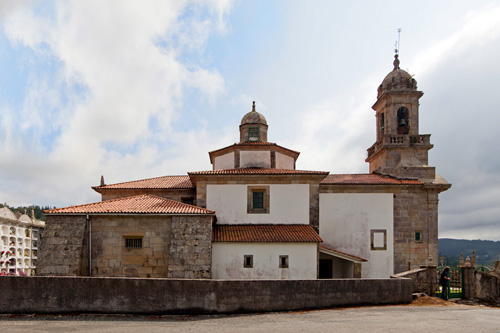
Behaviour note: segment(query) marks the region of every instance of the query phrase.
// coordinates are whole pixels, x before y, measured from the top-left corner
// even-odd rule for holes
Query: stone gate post
[[[471,299],[476,297],[475,274],[475,265],[472,265],[468,256],[467,258],[464,266],[460,267],[462,268],[464,273],[463,278],[463,297],[466,299]]]
[[[438,285],[437,277],[437,266],[435,265],[423,265],[419,267],[421,268],[425,268],[426,270],[427,278],[426,276],[428,288],[427,294],[430,296],[435,296]]]

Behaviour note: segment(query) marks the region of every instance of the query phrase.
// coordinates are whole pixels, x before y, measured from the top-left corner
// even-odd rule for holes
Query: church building
[[[296,162],[300,153],[267,140],[268,126],[266,118],[256,110],[254,102],[251,111],[244,115],[239,126],[240,142],[209,152],[212,170],[191,172],[180,176],[166,176],[114,184],[101,184],[92,188],[103,196],[101,202],[48,210],[46,227],[40,247],[38,270],[41,275],[177,278],[245,279],[381,278],[431,263],[438,263],[438,194],[451,186],[428,165],[428,150],[432,148],[429,134],[419,134],[419,100],[423,95],[412,76],[399,68],[399,60],[396,54],[393,69],[378,88],[377,100],[373,106],[376,117],[376,141],[368,150],[369,174],[331,174],[327,171],[296,170]]]

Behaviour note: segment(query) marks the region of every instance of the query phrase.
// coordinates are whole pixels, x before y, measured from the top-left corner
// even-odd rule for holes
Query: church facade
[[[237,279],[301,279],[358,277],[382,278],[437,261],[438,253],[438,194],[451,186],[428,165],[428,150],[432,148],[429,134],[420,134],[418,124],[419,100],[423,93],[417,90],[416,81],[406,72],[401,69],[396,55],[393,69],[384,79],[378,90],[377,100],[373,107],[376,113],[376,141],[368,150],[369,174],[331,174],[326,171],[296,170],[296,162],[300,153],[267,140],[268,126],[266,118],[255,109],[245,114],[239,127],[240,139],[238,143],[209,152],[212,170],[187,173],[183,176],[167,176],[115,184],[101,184],[92,188],[103,196],[101,202],[46,211],[47,225],[40,251],[39,270],[42,275],[130,276],[145,277]]]

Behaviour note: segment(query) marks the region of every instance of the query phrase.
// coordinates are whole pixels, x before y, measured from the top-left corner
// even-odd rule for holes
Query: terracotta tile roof
[[[203,208],[182,203],[172,200],[148,194],[129,197],[121,198],[74,206],[45,210],[44,213],[49,214],[171,214],[175,215],[180,214],[214,214],[215,212]]]
[[[321,253],[321,250],[327,250],[324,252],[332,252],[338,254],[343,257],[351,258],[360,261],[367,262],[368,260],[364,258],[350,254],[336,250],[335,249],[324,246],[319,246]]]
[[[347,184],[358,185],[356,184],[365,185],[384,185],[388,184],[407,185],[417,185],[423,183],[417,180],[399,179],[393,177],[376,174],[330,174],[324,179],[319,184],[326,185],[336,185]]]
[[[308,175],[306,174],[315,175],[328,175],[329,172],[319,171],[290,170],[288,169],[262,168],[238,168],[236,169],[223,169],[206,171],[188,172],[189,176],[196,175],[302,175],[300,174]]]
[[[168,188],[173,189],[190,189],[194,188],[194,187],[189,178],[186,174],[185,176],[166,176],[132,181],[106,185],[104,186],[97,186],[91,187],[96,190],[105,189],[164,189]]]
[[[268,243],[301,242],[323,242],[320,237],[310,225],[280,225],[261,224],[257,225],[215,225],[212,236],[212,242],[245,242]]]

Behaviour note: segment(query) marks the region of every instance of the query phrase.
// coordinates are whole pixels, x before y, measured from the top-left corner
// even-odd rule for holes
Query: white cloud
[[[10,6],[4,17],[4,31],[15,47],[26,47],[32,50],[30,59],[50,68],[45,71],[31,71],[24,103],[22,110],[11,110],[2,117],[2,126],[12,126],[15,113],[20,112],[23,120],[21,125],[5,134],[2,146],[12,148],[1,164],[3,170],[12,170],[11,177],[20,179],[27,171],[34,175],[33,184],[52,189],[42,196],[30,193],[29,188],[14,191],[22,191],[26,195],[0,193],[21,203],[28,203],[35,198],[45,198],[40,204],[72,204],[90,199],[89,187],[102,172],[128,174],[143,174],[145,169],[158,169],[160,157],[165,157],[165,147],[177,136],[171,124],[183,102],[186,87],[197,89],[203,99],[213,104],[224,89],[224,80],[217,70],[203,67],[192,60],[184,61],[184,55],[192,51],[202,52],[207,39],[212,33],[226,33],[225,17],[231,8],[231,1],[193,1],[189,2],[169,1],[68,1],[51,3],[44,11],[35,5]],[[29,144],[15,138],[14,130],[32,131]],[[34,157],[23,161],[23,167],[19,168],[15,150],[19,150]],[[176,159],[181,160],[191,155],[188,148],[177,152]],[[186,141],[195,146],[197,138]],[[48,135],[50,144],[45,146],[44,140]],[[85,188],[87,193],[80,193],[81,188]],[[194,10],[198,15],[189,15]]]
[[[437,40],[434,44],[419,53],[415,58],[413,70],[423,76],[451,56],[455,57],[472,47],[497,40],[500,36],[500,23],[497,18],[500,17],[500,5],[496,5],[490,4],[490,5],[468,13],[462,20],[463,27],[453,34]]]

